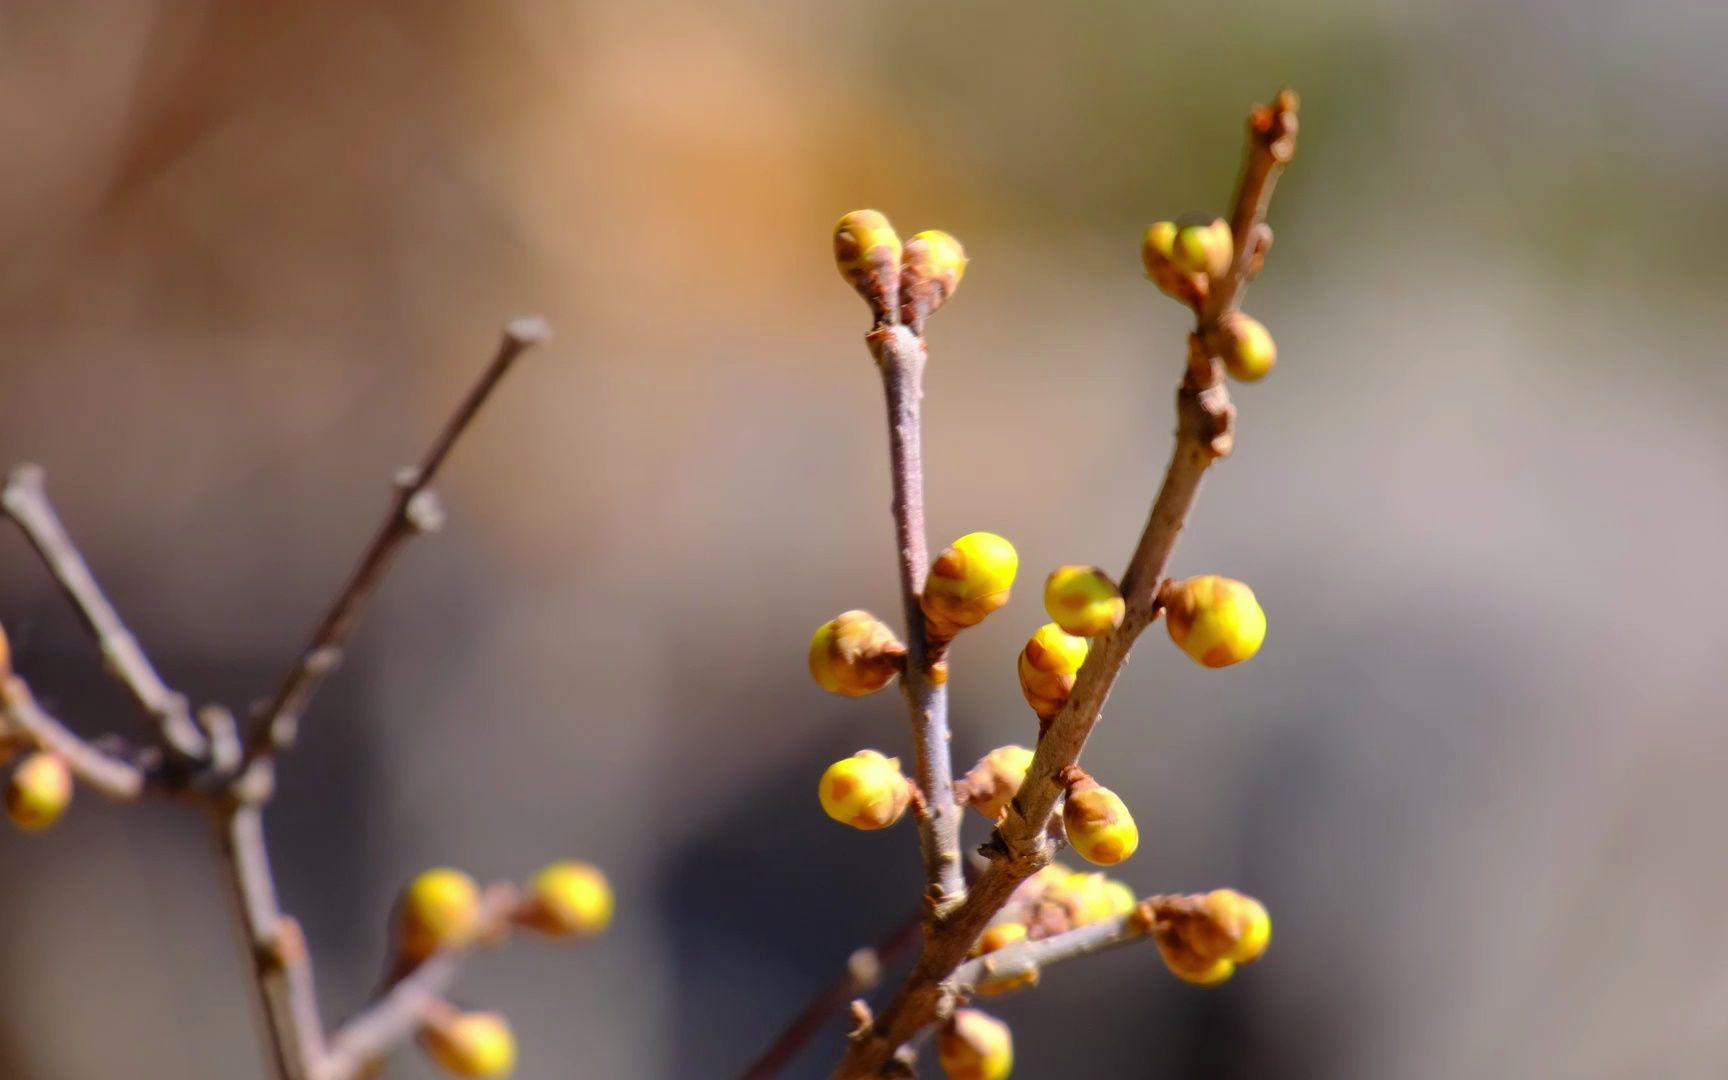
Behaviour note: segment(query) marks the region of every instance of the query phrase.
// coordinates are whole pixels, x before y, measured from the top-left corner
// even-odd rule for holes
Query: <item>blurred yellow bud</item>
[[[1194,274],[1206,274],[1213,278],[1220,277],[1229,272],[1234,258],[1232,231],[1228,222],[1221,218],[1193,217],[1186,216],[1178,225],[1171,244],[1170,259],[1178,269]]]
[[[1062,901],[1068,912],[1073,926],[1078,927],[1096,924],[1110,918],[1114,913],[1113,903],[1108,880],[1102,873],[1077,872],[1070,875],[1062,888]]]
[[[1086,860],[1098,865],[1115,865],[1131,857],[1138,845],[1139,836],[1137,827],[1125,804],[1113,791],[1088,780],[1070,787],[1063,810],[1063,821],[1070,845]]]
[[[811,640],[808,658],[811,675],[823,690],[847,696],[861,696],[882,689],[899,673],[906,651],[889,627],[865,610],[851,610],[818,627]]]
[[[0,681],[7,679],[11,674],[11,656],[9,642],[3,626],[0,624]]]
[[[6,810],[13,823],[21,829],[31,832],[43,831],[55,824],[68,808],[73,794],[73,779],[69,768],[63,759],[49,752],[35,752],[26,756],[13,771],[6,792]]]
[[[1253,382],[1262,378],[1271,371],[1276,361],[1276,346],[1270,334],[1258,320],[1241,312],[1229,312],[1219,325],[1219,347],[1226,369],[1233,378],[1243,382]]]
[[[1168,586],[1162,595],[1169,634],[1174,642],[1195,661],[1207,667],[1220,668],[1251,659],[1260,648],[1266,634],[1266,617],[1250,588],[1242,582],[1218,576],[1199,576]]]
[[[1105,899],[1111,916],[1127,915],[1137,907],[1138,900],[1133,889],[1124,882],[1112,879],[1106,881],[1104,885]]]
[[[841,274],[866,300],[879,320],[898,309],[902,251],[901,241],[886,217],[877,210],[856,210],[842,217],[836,225],[834,233],[834,248],[836,263]]]
[[[595,935],[606,929],[613,917],[615,898],[608,880],[598,868],[588,863],[570,860],[552,863],[539,871],[529,883],[520,920],[523,924],[548,935],[582,937]]]
[[[480,907],[479,889],[474,879],[462,871],[450,868],[434,868],[421,873],[404,889],[398,904],[399,936],[398,949],[404,957],[416,961],[424,959],[441,949],[465,945],[472,939],[478,927]]]
[[[490,1012],[472,1012],[436,1017],[420,1029],[420,1044],[437,1065],[454,1076],[491,1080],[510,1076],[516,1065],[517,1050],[513,1033],[504,1016]]]
[[[1184,927],[1184,937],[1194,951],[1204,956],[1227,958],[1237,964],[1250,963],[1262,956],[1270,940],[1271,924],[1267,910],[1258,900],[1231,889],[1217,889],[1201,898],[1202,917],[1191,921]]]
[[[975,625],[1007,603],[1018,567],[1018,555],[1011,543],[995,533],[975,532],[961,537],[939,555],[931,566],[921,601],[932,634],[939,638],[950,638],[961,629]]]
[[[824,772],[819,789],[820,802],[827,814],[835,820],[862,830],[875,830],[893,825],[903,814],[911,801],[911,784],[902,773],[898,759],[888,758],[873,750],[861,750],[856,754],[835,763]]]
[[[1203,292],[1205,282],[1194,274],[1180,269],[1172,258],[1178,228],[1175,222],[1161,221],[1150,226],[1144,236],[1142,254],[1146,276],[1168,295],[1189,304],[1196,304]]]
[[[1005,1080],[1011,1075],[1013,1063],[1012,1036],[1007,1024],[976,1009],[958,1009],[939,1031],[937,1039],[937,1052],[939,1063],[948,1080]]]
[[[1032,750],[1016,745],[1010,745],[995,749],[983,757],[963,779],[968,804],[979,811],[985,818],[993,822],[999,821],[1005,813],[1009,804],[1022,785],[1034,755]]]
[[[1029,929],[1021,922],[1000,922],[987,927],[972,950],[972,955],[976,956],[990,953],[1027,938]]]
[[[1181,980],[1195,986],[1206,987],[1216,986],[1228,980],[1235,971],[1235,963],[1226,957],[1211,957],[1203,956],[1191,949],[1176,936],[1167,934],[1156,934],[1155,939],[1158,950],[1167,968]]]
[[[1065,704],[1089,650],[1088,640],[1065,633],[1056,623],[1048,623],[1039,628],[1028,641],[1018,660],[1019,679],[1027,702],[1041,719],[1047,720],[1055,716]]]
[[[1045,586],[1044,605],[1050,617],[1064,632],[1078,637],[1091,638],[1108,632],[1119,626],[1124,616],[1125,603],[1117,586],[1102,569],[1092,566],[1069,565],[1060,567],[1049,575]]]
[[[901,285],[904,321],[912,324],[934,313],[957,289],[968,261],[960,242],[949,233],[939,230],[927,230],[914,235],[905,245]]]

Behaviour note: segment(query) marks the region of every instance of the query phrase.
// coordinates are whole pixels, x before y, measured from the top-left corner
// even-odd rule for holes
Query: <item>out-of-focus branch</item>
[[[436,530],[442,522],[442,511],[430,486],[451,450],[513,364],[527,349],[550,339],[548,324],[536,316],[509,322],[495,356],[445,424],[418,465],[398,474],[393,502],[354,571],[335,598],[293,668],[287,674],[271,701],[257,714],[246,742],[245,761],[248,766],[259,758],[293,745],[300,719],[328,675],[339,666],[348,639],[402,547],[415,535]]]
[[[76,778],[107,797],[122,800],[136,799],[148,789],[152,777],[145,768],[131,760],[105,751],[79,737],[38,705],[24,679],[8,675],[0,685],[0,732],[15,738],[20,737],[35,748],[53,753],[64,760]]]
[[[43,469],[28,463],[13,470],[0,493],[0,509],[18,525],[97,642],[108,671],[118,679],[157,726],[168,746],[185,757],[201,760],[207,750],[206,741],[192,718],[186,697],[167,687],[96,581],[87,564],[65,530],[46,493]]]

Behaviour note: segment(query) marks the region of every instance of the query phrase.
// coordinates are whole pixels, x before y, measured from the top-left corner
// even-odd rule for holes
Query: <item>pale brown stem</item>
[[[136,799],[148,789],[151,779],[147,770],[130,760],[105,751],[78,736],[40,707],[22,678],[10,675],[0,686],[0,731],[12,738],[20,738],[34,748],[52,753],[64,760],[72,773],[79,781],[108,797],[120,800]]]

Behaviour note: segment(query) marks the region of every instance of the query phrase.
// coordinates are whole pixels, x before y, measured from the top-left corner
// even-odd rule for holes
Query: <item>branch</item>
[[[960,965],[950,980],[956,995],[967,996],[988,982],[1034,977],[1050,964],[1101,952],[1148,936],[1159,917],[1157,906],[1167,898],[1154,896],[1127,913],[1046,938],[1020,941]]]
[[[46,493],[43,469],[28,463],[13,470],[0,493],[0,509],[18,525],[97,642],[108,671],[118,679],[157,726],[168,745],[186,758],[201,759],[207,749],[204,737],[192,719],[186,697],[168,688],[95,580],[87,564],[65,530]]]
[[[362,1012],[341,1025],[331,1039],[330,1048],[317,1075],[317,1080],[352,1080],[413,1034],[430,1013],[442,1005],[444,996],[460,972],[464,963],[480,946],[499,942],[507,933],[520,899],[514,886],[500,882],[489,887],[484,893],[478,931],[468,946],[443,950],[418,965],[399,979]]]
[[[393,503],[357,566],[329,608],[303,652],[268,705],[259,712],[246,742],[245,765],[293,745],[300,719],[328,675],[339,666],[348,639],[402,547],[415,535],[437,530],[444,516],[430,487],[455,444],[519,356],[528,349],[549,339],[550,332],[545,322],[535,316],[509,322],[494,358],[445,424],[417,467],[406,469],[398,475]]]
[[[908,703],[916,746],[917,785],[924,799],[918,820],[932,921],[955,907],[966,897],[959,843],[960,811],[953,793],[946,689],[947,673],[938,648],[931,640],[920,600],[929,568],[923,496],[920,405],[927,352],[922,337],[904,325],[879,325],[866,338],[883,377],[889,424],[893,489],[893,510],[900,555],[899,564],[906,628],[907,654],[902,685]]]
[[[11,729],[8,733],[21,735],[35,748],[50,752],[64,760],[76,778],[107,797],[119,800],[135,800],[149,788],[152,777],[145,768],[125,758],[100,749],[66,728],[61,722],[40,708],[24,680],[16,676],[8,676],[0,687],[0,730]]]
[[[1236,255],[1230,273],[1210,289],[1189,342],[1186,372],[1177,399],[1178,426],[1173,453],[1150,516],[1122,580],[1125,616],[1116,631],[1095,640],[1068,699],[1040,739],[1021,789],[985,851],[993,860],[961,905],[936,925],[912,974],[871,1026],[854,1037],[835,1075],[836,1080],[860,1080],[877,1075],[899,1047],[936,1019],[954,1000],[953,974],[996,913],[1021,883],[1050,860],[1047,826],[1064,789],[1059,777],[1076,763],[1137,637],[1158,614],[1157,587],[1208,468],[1232,448],[1234,414],[1211,340],[1223,313],[1233,308],[1267,241],[1262,219],[1277,174],[1294,152],[1296,100],[1292,93],[1282,90],[1271,106],[1258,106],[1251,114],[1246,162],[1231,216]]]

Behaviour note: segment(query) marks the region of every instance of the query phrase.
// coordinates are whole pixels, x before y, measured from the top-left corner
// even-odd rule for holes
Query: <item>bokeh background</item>
[[[72,531],[172,683],[238,707],[271,687],[376,521],[392,471],[415,455],[515,313],[545,313],[559,336],[514,375],[447,472],[448,528],[410,551],[312,716],[270,819],[285,903],[307,923],[330,1020],[361,1004],[378,973],[385,913],[400,882],[432,863],[515,877],[556,856],[590,857],[612,872],[623,906],[607,938],[570,949],[525,944],[477,964],[457,996],[514,1018],[527,1078],[730,1077],[852,950],[903,919],[917,884],[912,831],[853,835],[820,815],[813,786],[825,763],[860,746],[909,749],[896,695],[846,702],[819,694],[803,671],[808,631],[844,607],[895,608],[883,423],[860,303],[833,274],[827,236],[838,214],[864,204],[960,235],[974,259],[963,291],[935,322],[926,414],[933,542],[985,527],[1015,540],[1032,587],[957,647],[956,759],[1034,733],[1011,670],[1049,566],[1126,561],[1166,456],[1185,321],[1138,273],[1138,233],[1151,219],[1226,201],[1247,106],[1288,82],[1303,94],[1302,146],[1272,212],[1279,244],[1247,304],[1278,337],[1279,372],[1242,392],[1238,453],[1213,476],[1173,567],[1249,580],[1271,614],[1269,644],[1252,665],[1207,673],[1149,633],[1093,741],[1092,764],[1135,807],[1147,839],[1122,876],[1147,892],[1237,885],[1268,900],[1279,928],[1268,960],[1212,993],[1179,986],[1143,948],[1053,970],[1040,991],[1003,1000],[1025,1078],[1719,1077],[1728,1059],[1728,724],[1723,552],[1728,535],[1724,267],[1728,7],[1691,0],[980,3],[173,2],[0,4],[0,459],[40,461]],[[48,837],[0,837],[0,1076],[37,1080],[258,1076],[247,991],[205,833],[175,807],[116,808],[90,796]],[[86,733],[139,728],[22,540],[0,533],[0,614],[40,695]],[[835,1024],[789,1076],[823,1077],[841,1037]],[[410,1050],[391,1074],[430,1075]]]

